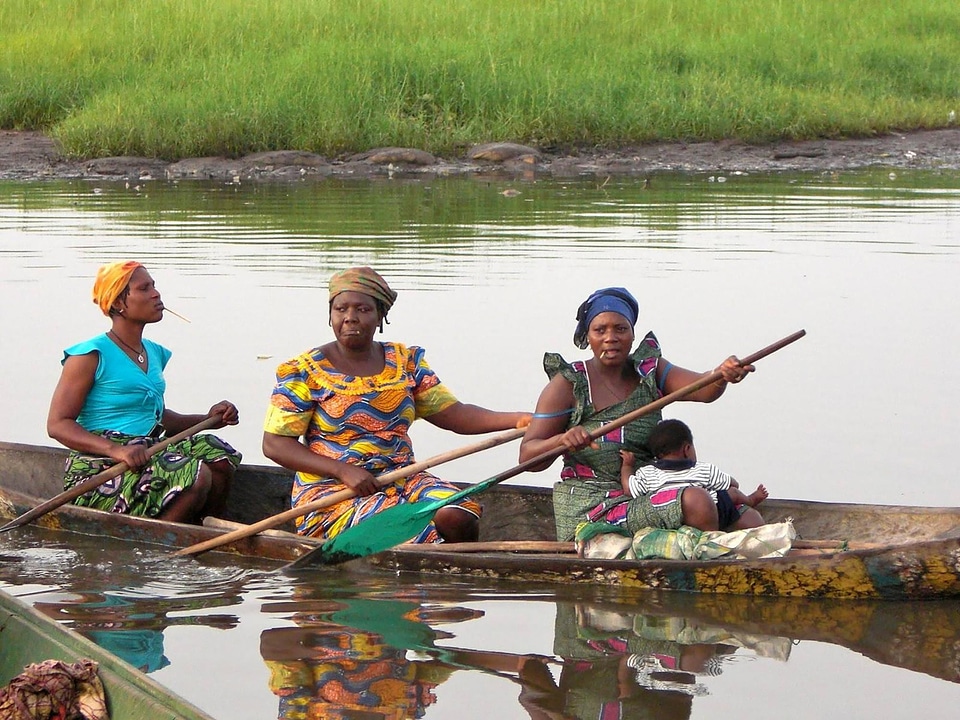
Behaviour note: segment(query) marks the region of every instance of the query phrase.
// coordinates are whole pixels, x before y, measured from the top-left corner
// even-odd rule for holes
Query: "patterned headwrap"
[[[391,289],[385,280],[376,272],[372,268],[364,266],[350,268],[334,274],[329,281],[329,299],[331,303],[335,297],[342,292],[351,291],[358,292],[370,296],[382,304],[385,314],[393,305],[397,297],[397,293]]]
[[[578,309],[576,318],[578,323],[573,338],[574,344],[581,349],[585,349],[588,345],[587,336],[590,324],[597,315],[606,312],[615,312],[628,319],[632,326],[636,324],[639,313],[638,303],[632,294],[623,287],[612,287],[598,290],[593,293],[582,303]]]
[[[109,316],[112,305],[127,286],[132,275],[137,268],[142,267],[141,263],[134,261],[121,261],[106,264],[99,268],[93,288],[92,293],[93,302],[99,306],[104,315]]]

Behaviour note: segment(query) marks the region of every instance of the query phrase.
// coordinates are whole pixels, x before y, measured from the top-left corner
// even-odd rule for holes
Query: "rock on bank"
[[[617,149],[578,149],[565,152],[510,143],[489,143],[472,147],[459,157],[442,158],[414,148],[379,148],[358,154],[332,158],[301,151],[280,151],[257,153],[238,158],[216,157],[190,158],[170,162],[153,158],[115,157],[79,160],[63,157],[53,139],[35,131],[0,131],[0,179],[34,180],[84,178],[110,180],[208,180],[228,182],[271,181],[301,181],[326,178],[421,177],[468,175],[512,177],[645,176],[668,172],[698,173],[739,172],[832,172],[873,167],[960,170],[960,127],[935,130],[898,133],[869,138],[816,140],[755,145],[737,141],[657,143]]]

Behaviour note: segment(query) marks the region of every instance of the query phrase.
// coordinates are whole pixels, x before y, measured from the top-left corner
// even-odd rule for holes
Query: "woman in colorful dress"
[[[407,429],[419,417],[441,428],[461,434],[477,434],[512,428],[529,421],[530,413],[498,412],[459,402],[428,365],[423,348],[373,340],[398,296],[381,276],[369,267],[354,267],[335,274],[329,281],[329,320],[335,340],[312,349],[280,365],[264,427],[263,455],[296,473],[292,493],[292,507],[321,499],[349,488],[356,496],[300,518],[296,527],[301,534],[327,539],[398,503],[426,501],[449,497],[458,488],[424,471],[381,488],[375,477],[416,462]],[[469,500],[442,508],[414,542],[459,542],[478,539],[481,508],[474,500]]]
[[[173,436],[208,418],[219,418],[215,427],[238,424],[238,409],[228,401],[217,402],[204,414],[180,414],[164,406],[166,384],[163,373],[172,353],[167,348],[143,337],[145,326],[163,319],[164,305],[148,270],[135,260],[108,264],[99,269],[93,289],[93,300],[111,321],[111,330],[64,350],[62,373],[51,402],[47,423],[48,435],[70,449],[63,486],[67,489],[117,463],[124,462],[132,469],[75,499],[75,504],[102,510],[180,522],[195,522],[207,515],[222,515],[230,484],[242,456],[226,443],[213,435],[198,435],[169,446],[151,457],[148,450],[165,435]]]
[[[574,343],[580,349],[590,348],[594,356],[586,361],[566,362],[559,354],[545,353],[543,365],[550,380],[540,396],[535,414],[520,446],[521,463],[562,445],[565,450],[560,481],[554,485],[553,497],[558,541],[574,540],[576,529],[581,523],[603,521],[622,527],[632,534],[644,527],[678,528],[682,523],[705,530],[715,512],[710,494],[702,488],[678,488],[632,499],[620,486],[621,448],[634,453],[638,465],[649,464],[653,459],[645,440],[661,418],[661,412],[651,413],[592,442],[589,433],[637,408],[642,407],[707,375],[673,365],[662,357],[659,343],[651,331],[633,348],[639,310],[637,301],[625,288],[613,287],[594,291],[578,309]],[[728,382],[738,383],[754,368],[731,356],[718,367],[724,378],[683,398],[689,401],[712,402],[722,395]],[[541,471],[553,464],[549,460],[530,470]]]

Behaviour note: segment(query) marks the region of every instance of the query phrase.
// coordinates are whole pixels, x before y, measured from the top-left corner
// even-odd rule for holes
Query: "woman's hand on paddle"
[[[343,467],[338,474],[338,479],[358,496],[367,496],[377,492],[381,489],[376,482],[375,477],[363,468],[347,463],[341,463]]]
[[[755,371],[754,365],[742,365],[740,360],[735,356],[729,356],[715,371],[722,373],[724,382],[733,383],[739,383],[750,373]]]
[[[268,432],[263,432],[262,449],[265,456],[283,467],[300,472],[338,480],[348,489],[358,496],[368,496],[382,489],[372,474],[362,467],[323,456],[313,452],[296,437],[278,435]]]
[[[108,456],[120,463],[125,463],[129,468],[134,469],[140,468],[148,463],[150,458],[149,450],[149,446],[142,444],[120,445],[115,444]]]
[[[207,414],[207,417],[219,417],[219,423],[215,428],[221,428],[228,425],[237,425],[239,422],[239,412],[234,404],[225,400],[217,403],[211,407]]]
[[[569,451],[573,451],[580,450],[588,446],[590,446],[596,449],[597,445],[583,426],[578,425],[570,429],[560,436],[560,443]]]

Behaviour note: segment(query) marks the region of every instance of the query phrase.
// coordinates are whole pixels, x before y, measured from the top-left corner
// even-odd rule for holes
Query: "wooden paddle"
[[[100,486],[130,469],[126,463],[121,462],[75,485],[69,489],[46,501],[0,527],[0,533],[26,524],[69,502],[91,490]],[[197,433],[210,428],[220,422],[220,417],[209,417],[180,433],[154,444],[148,451],[148,456],[152,457],[165,449],[172,444],[179,442]]]
[[[264,530],[273,528],[312,512],[327,508],[357,495],[351,489],[345,489],[316,501],[304,504],[212,539],[175,551],[173,555],[194,555],[256,534]],[[520,437],[525,433],[525,428],[511,430],[486,438],[482,441],[437,455],[420,462],[385,473],[376,478],[377,486],[384,487],[398,480],[447,462],[487,449],[492,448]]]
[[[405,542],[419,534],[433,518],[438,510],[484,490],[546,461],[554,459],[566,450],[562,445],[545,452],[495,476],[464,489],[446,498],[428,502],[400,504],[384,510],[337,535],[285,567],[294,570],[318,564],[336,564],[378,553]],[[598,428],[590,433],[591,440],[596,440],[611,431],[660,409],[722,378],[721,371],[715,371],[686,386]],[[804,336],[805,330],[800,330],[741,360],[741,365],[750,365]]]

